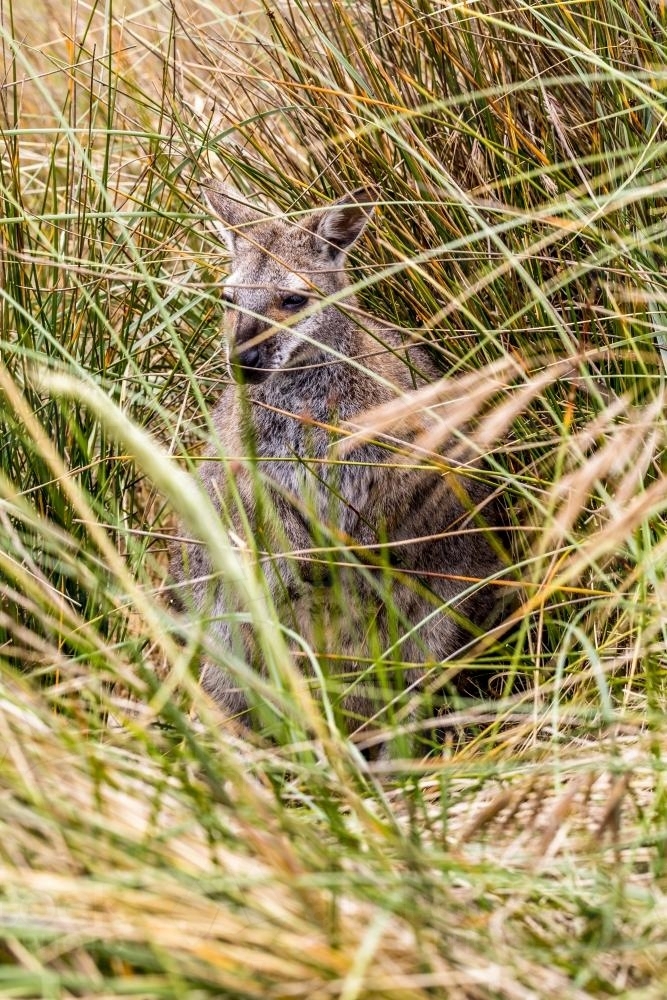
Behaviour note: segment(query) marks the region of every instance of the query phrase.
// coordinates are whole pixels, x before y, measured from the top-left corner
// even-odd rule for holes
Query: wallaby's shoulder
[[[373,319],[366,329],[366,337],[369,342],[368,347],[369,369],[385,381],[391,383],[402,392],[418,388],[441,377],[443,373],[435,362],[428,347],[417,337]]]

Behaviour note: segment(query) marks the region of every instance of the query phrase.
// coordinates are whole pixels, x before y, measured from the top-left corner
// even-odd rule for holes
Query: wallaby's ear
[[[315,212],[309,221],[308,225],[314,233],[326,246],[329,256],[333,259],[346,252],[361,234],[369,221],[374,210],[374,203],[377,199],[377,189],[370,187],[358,189],[345,195],[330,206]]]
[[[237,237],[242,234],[244,228],[249,227],[263,219],[262,213],[247,203],[242,195],[234,188],[222,185],[213,179],[201,180],[199,185],[202,199],[213,215],[216,228],[228,247],[230,254],[234,253]]]

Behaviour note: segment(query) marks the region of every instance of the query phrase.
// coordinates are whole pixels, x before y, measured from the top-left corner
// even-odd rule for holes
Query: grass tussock
[[[667,363],[665,29],[663,5],[648,2],[434,4],[421,1],[234,5],[188,2],[26,6],[7,1],[0,12],[0,772],[0,997],[86,996],[495,1000],[612,997],[658,1000],[666,989],[664,721],[667,635],[665,421]],[[251,558],[206,511],[191,473],[226,372],[218,290],[226,259],[195,193],[198,176],[230,176],[244,193],[293,214],[370,183],[380,191],[377,220],[356,254],[354,280],[363,307],[428,342],[446,378],[346,429],[339,456],[361,435],[383,441],[398,464],[443,465],[443,448],[484,457],[484,476],[508,501],[513,566],[494,584],[515,597],[506,626],[473,641],[457,666],[434,667],[423,692],[390,692],[379,726],[397,742],[417,730],[420,752],[372,761],[338,726],[325,676],[296,671]],[[261,726],[249,734],[222,722],[196,686],[204,623],[192,622],[184,644],[169,606],[165,551],[177,519],[206,538],[218,574],[235,581],[241,621],[250,615],[264,635],[272,676],[256,677],[240,658],[228,661],[258,703]],[[458,669],[490,672],[503,680],[498,700],[456,696],[448,684]],[[324,535],[309,556],[332,565],[348,557],[343,541]]]

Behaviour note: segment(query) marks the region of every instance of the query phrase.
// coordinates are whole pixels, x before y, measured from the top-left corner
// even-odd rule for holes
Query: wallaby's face
[[[337,351],[335,307],[321,301],[344,288],[347,282],[344,270],[347,251],[363,230],[370,217],[373,192],[364,189],[351,193],[329,207],[289,220],[283,217],[270,217],[244,202],[237,192],[210,187],[204,189],[206,202],[213,212],[231,256],[229,277],[224,281],[223,296],[228,303],[225,323],[231,370],[236,378],[249,383],[259,383],[288,369],[306,365],[323,347]]]

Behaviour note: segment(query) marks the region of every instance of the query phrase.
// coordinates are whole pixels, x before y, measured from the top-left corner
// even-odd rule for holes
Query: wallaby
[[[494,586],[482,584],[502,568],[493,530],[503,523],[498,504],[473,469],[447,472],[406,460],[376,441],[358,443],[340,460],[333,445],[344,437],[344,427],[372,407],[399,397],[442,376],[425,347],[405,340],[400,332],[362,314],[348,288],[345,268],[347,253],[369,223],[375,191],[358,189],[328,206],[289,218],[266,214],[246,202],[238,192],[211,181],[202,186],[205,199],[230,254],[230,272],[223,285],[230,378],[213,413],[215,434],[200,472],[203,485],[236,537],[257,550],[281,623],[303,636],[314,650],[350,729],[382,713],[396,691],[417,688],[426,668],[452,659],[489,619],[495,605]],[[205,549],[195,541],[177,547],[172,558],[172,577],[183,586],[183,603],[210,617],[209,646],[221,651],[220,662],[204,659],[201,685],[227,713],[240,716],[247,710],[247,695],[224,667],[224,650],[235,640],[222,586],[214,584]],[[250,625],[234,626],[242,637],[246,658],[256,670],[264,670]],[[307,656],[298,660],[309,673]]]

